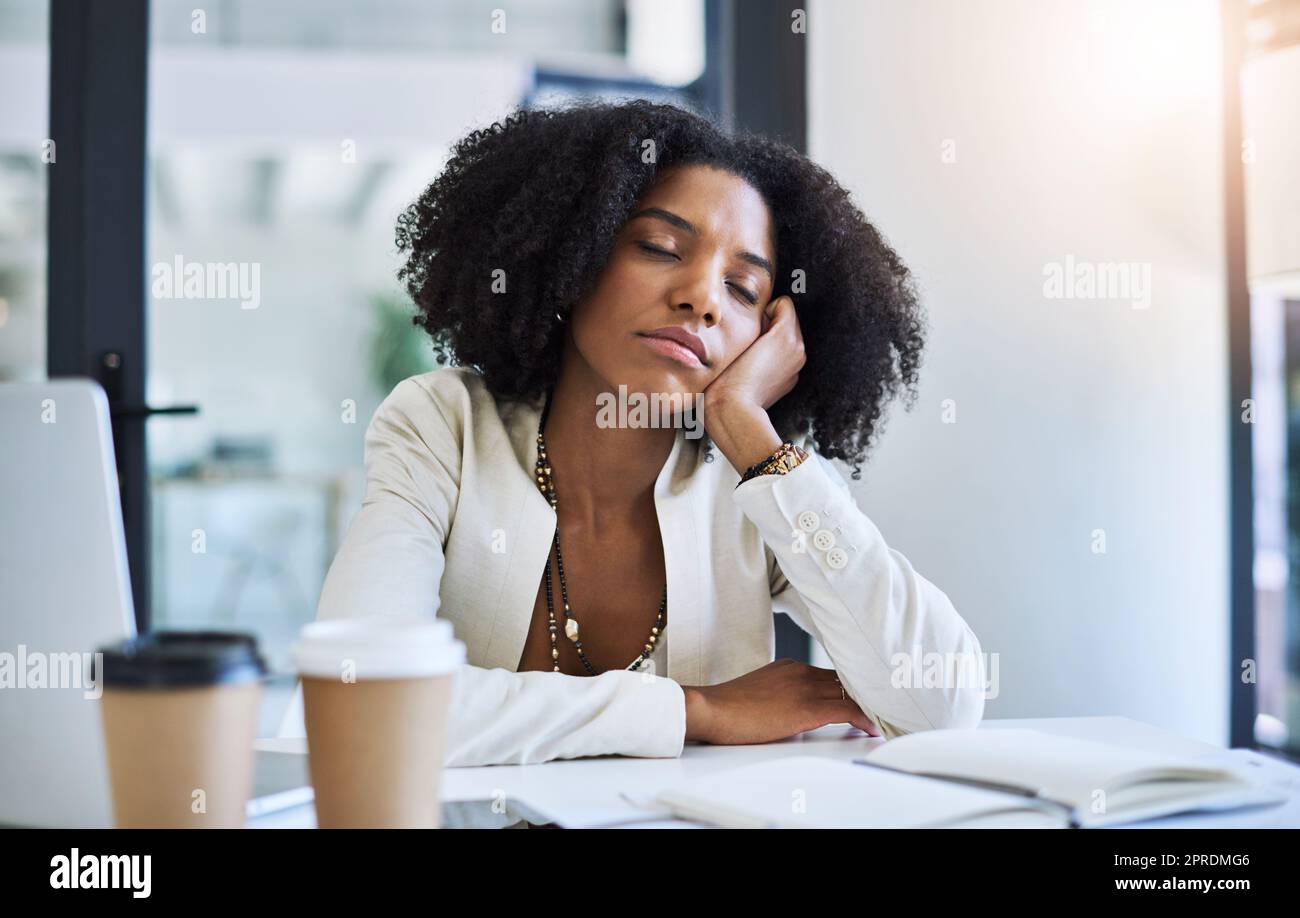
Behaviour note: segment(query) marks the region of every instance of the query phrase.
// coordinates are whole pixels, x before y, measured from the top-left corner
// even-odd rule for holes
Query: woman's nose
[[[676,308],[690,310],[698,314],[703,322],[709,325],[716,324],[721,314],[720,307],[722,295],[725,290],[725,282],[704,272],[698,272],[689,282],[678,290]]]

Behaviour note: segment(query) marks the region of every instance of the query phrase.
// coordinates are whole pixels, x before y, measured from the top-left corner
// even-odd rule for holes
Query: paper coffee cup
[[[466,658],[464,644],[455,639],[450,621],[427,617],[369,616],[313,622],[304,627],[291,652],[303,685],[304,710],[318,825],[323,828],[365,827],[436,828],[440,825],[439,793],[445,752],[445,738],[455,674]]]
[[[141,636],[101,649],[103,694],[100,700],[116,826],[123,828],[242,828],[246,822],[245,809],[251,790],[261,685],[267,669],[252,635],[214,632],[164,632]]]

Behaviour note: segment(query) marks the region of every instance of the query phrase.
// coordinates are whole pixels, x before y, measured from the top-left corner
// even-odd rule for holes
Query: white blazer
[[[680,432],[654,487],[668,583],[666,636],[642,672],[617,670],[586,678],[548,671],[517,672],[557,519],[533,480],[540,402],[496,401],[472,368],[444,368],[401,381],[376,411],[365,435],[366,490],[324,582],[317,618],[417,613],[449,619],[468,654],[457,675],[447,733],[447,767],[524,763],[597,755],[677,757],[685,744],[684,686],[721,684],[774,660],[774,610],[785,612],[825,648],[846,691],[888,738],[920,730],[976,727],[985,707],[980,642],[942,591],[919,575],[856,505],[843,478],[829,461],[816,453],[789,474],[760,476],[736,488],[739,475],[715,446],[713,462],[704,462],[701,442]],[[934,653],[980,665],[970,678],[919,678]],[[281,735],[303,735],[300,691],[285,719]]]

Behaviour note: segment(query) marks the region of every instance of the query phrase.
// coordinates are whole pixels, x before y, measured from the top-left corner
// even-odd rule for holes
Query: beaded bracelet
[[[796,444],[787,441],[768,457],[753,465],[746,470],[738,483],[737,487],[755,477],[766,474],[787,474],[808,458],[808,453]]]

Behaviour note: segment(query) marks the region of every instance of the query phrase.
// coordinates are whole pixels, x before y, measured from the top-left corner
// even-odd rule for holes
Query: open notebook
[[[656,798],[678,816],[736,828],[770,827],[805,828],[1036,827],[1103,826],[1198,810],[1219,810],[1282,803],[1286,796],[1255,783],[1231,769],[1197,764],[1195,760],[1161,755],[1025,729],[927,731],[896,738],[853,762],[810,756],[794,756],[719,771],[666,788]]]

